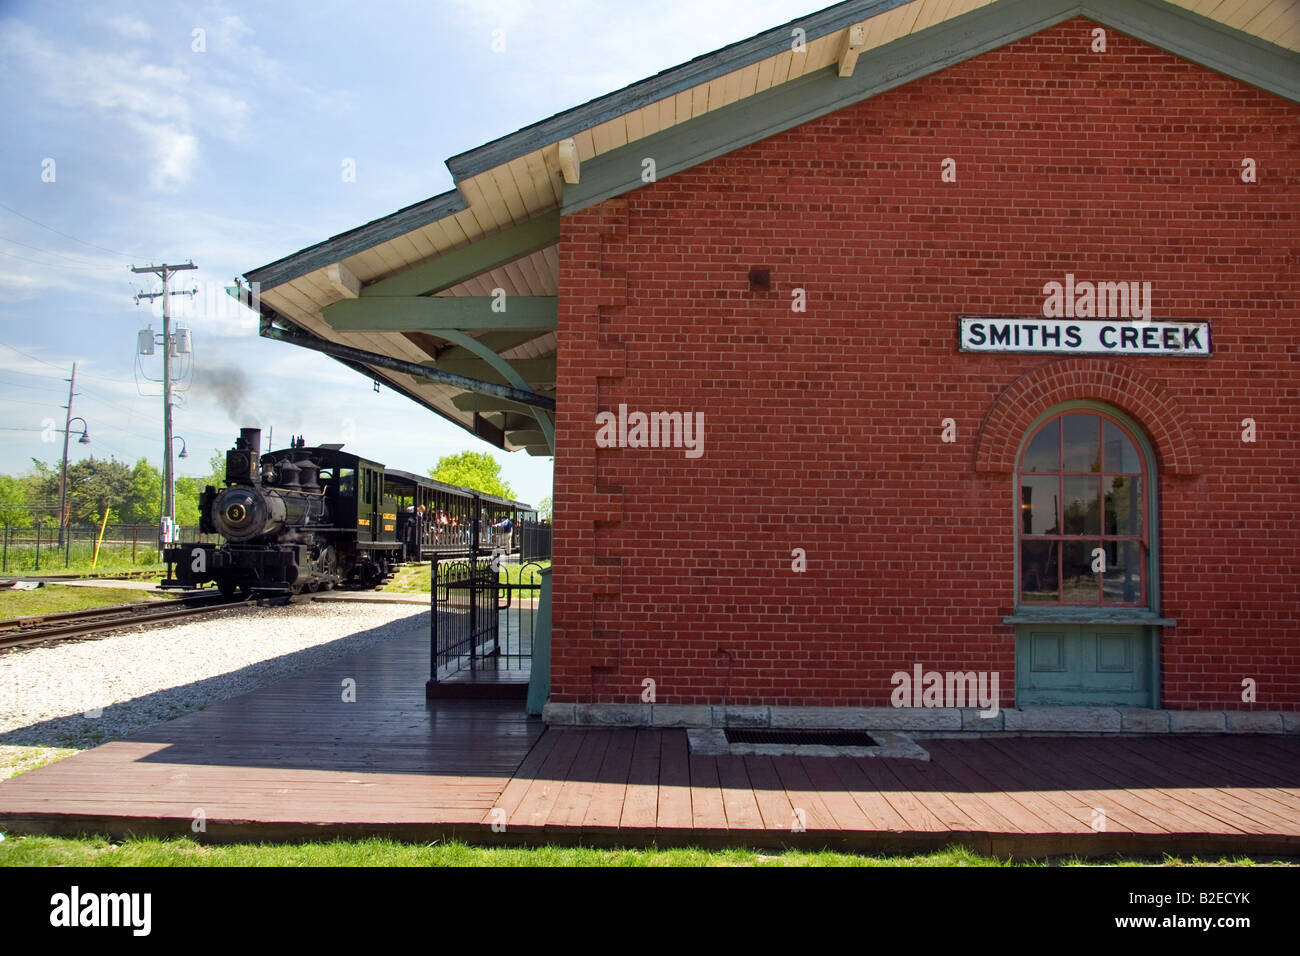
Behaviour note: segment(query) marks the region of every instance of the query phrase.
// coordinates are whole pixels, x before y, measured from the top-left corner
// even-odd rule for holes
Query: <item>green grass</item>
[[[403,565],[397,573],[383,588],[383,592],[406,593],[430,593],[430,564],[424,563]],[[506,582],[514,584],[521,584],[522,565],[503,563],[501,567]],[[528,583],[540,583],[540,577],[537,573],[537,566],[529,566]],[[525,593],[521,597],[526,598],[539,596],[539,593]],[[536,563],[544,568],[550,566],[550,560]]]
[[[811,867],[834,866],[975,867],[1075,865],[1239,866],[1257,863],[1250,858],[1225,858],[1209,861],[1168,857],[1161,860],[1117,859],[1100,861],[1062,860],[1013,864],[956,846],[928,854],[881,856],[798,850],[764,852],[748,849],[614,849],[548,846],[532,848],[477,847],[456,842],[437,844],[407,844],[384,840],[341,841],[324,843],[207,845],[188,838],[168,839],[134,838],[116,843],[101,837],[62,838],[39,836],[12,836],[0,843],[0,866],[454,866],[713,867]]]
[[[10,575],[37,575],[65,573],[95,573],[154,570],[161,572],[165,570],[165,564],[160,561],[156,544],[151,540],[137,547],[134,558],[129,546],[102,549],[92,568],[93,545],[78,541],[74,543],[65,566],[65,553],[54,543],[42,544],[39,569],[36,568],[35,548],[29,545],[21,547],[11,545],[5,558],[3,573]]]
[[[49,746],[0,745],[0,780],[12,778],[79,752],[75,747],[64,748]]]
[[[40,588],[27,591],[5,590],[0,592],[0,620],[8,620],[19,616],[46,614],[133,603],[173,599],[137,589],[87,587],[47,584]]]

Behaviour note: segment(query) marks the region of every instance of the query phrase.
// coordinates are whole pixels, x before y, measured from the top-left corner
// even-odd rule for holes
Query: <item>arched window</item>
[[[1089,408],[1077,408],[1050,415],[1031,430],[1022,448],[1017,471],[1018,505],[1017,538],[1020,605],[1147,606],[1151,590],[1149,552],[1151,544],[1150,492],[1152,477],[1144,447],[1132,429],[1113,414]]]

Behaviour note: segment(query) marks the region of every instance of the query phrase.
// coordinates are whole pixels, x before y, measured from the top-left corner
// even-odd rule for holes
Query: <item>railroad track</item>
[[[248,603],[245,599],[210,594],[195,597],[152,603],[122,605],[53,614],[28,616],[0,622],[0,649],[77,637],[91,639],[122,628],[159,623],[197,616]]]

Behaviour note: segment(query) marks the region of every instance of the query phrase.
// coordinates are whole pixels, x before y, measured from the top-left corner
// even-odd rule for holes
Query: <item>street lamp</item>
[[[59,546],[63,547],[66,522],[66,502],[69,436],[73,422],[82,422],[81,435],[78,440],[78,444],[89,444],[88,425],[82,417],[78,416],[67,419],[65,428],[63,432],[65,436],[63,450],[60,489],[59,524]]]
[[[166,469],[166,483],[164,490],[163,530],[162,537],[164,546],[171,541],[175,533],[175,496],[174,492],[175,478],[175,471],[168,461]],[[178,456],[181,460],[189,457],[184,437],[173,435],[167,449],[169,454],[176,440],[181,441],[182,449]]]

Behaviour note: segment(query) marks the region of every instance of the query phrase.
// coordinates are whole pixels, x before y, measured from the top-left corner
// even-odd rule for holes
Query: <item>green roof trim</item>
[[[1082,16],[1203,66],[1300,103],[1300,55],[1159,0],[1000,0],[884,45],[861,56],[852,77],[841,78],[834,66],[796,79],[583,162],[580,184],[566,186],[561,212],[566,215],[643,187],[642,160],[654,158],[657,178],[672,175],[1077,17]]]
[[[682,64],[529,126],[447,160],[447,165],[457,183],[523,155],[628,112],[790,50],[795,27],[803,30],[808,43],[906,4],[912,0],[847,0],[820,11],[796,19]]]

